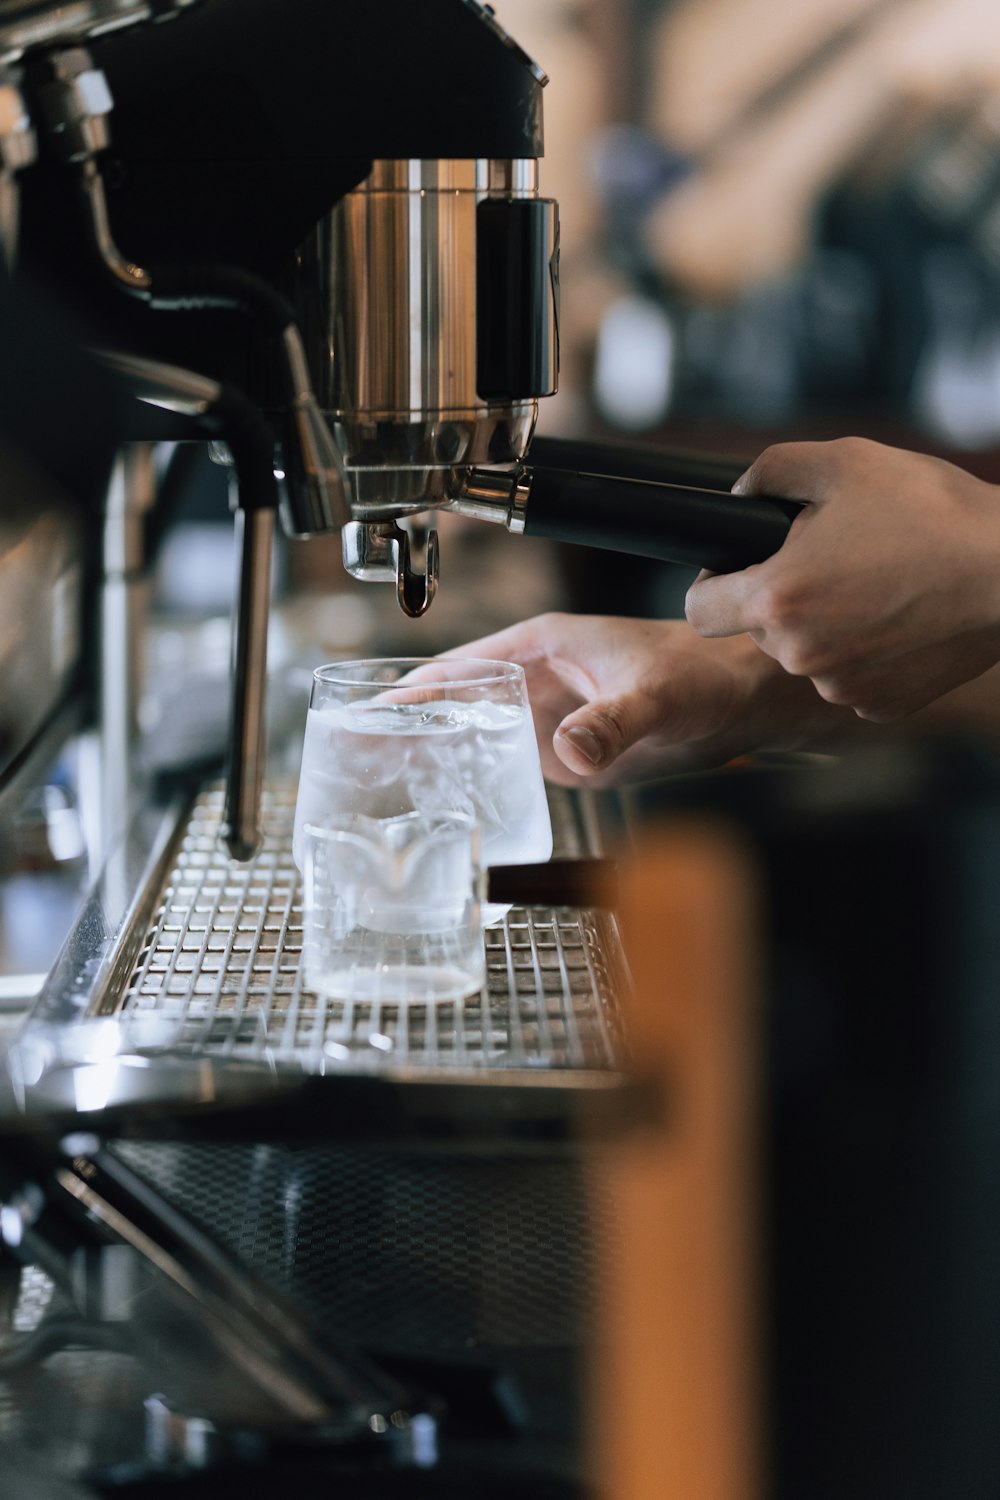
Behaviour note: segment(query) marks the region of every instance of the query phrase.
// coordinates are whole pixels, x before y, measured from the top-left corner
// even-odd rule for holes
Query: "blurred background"
[[[651,439],[755,446],[779,430],[823,434],[848,428],[971,451],[989,449],[999,436],[997,274],[1000,263],[1000,13],[982,0],[804,0],[791,9],[744,0],[500,0],[499,13],[548,68],[546,184],[563,207],[564,391],[542,420],[575,430],[594,422]]]

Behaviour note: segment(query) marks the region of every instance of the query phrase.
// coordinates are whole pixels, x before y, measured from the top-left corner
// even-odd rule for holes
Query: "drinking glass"
[[[344,662],[319,667],[314,673],[304,741],[293,841],[295,863],[303,867],[302,828],[357,814],[376,819],[393,819],[416,811],[424,815],[461,814],[478,824],[482,865],[543,862],[552,854],[552,832],[523,671],[517,664],[462,658],[405,658]],[[508,906],[483,905],[482,920],[487,925],[501,919]]]
[[[472,820],[462,815],[409,813],[393,818],[370,818],[359,814],[329,820],[321,825],[306,823],[302,830],[304,914],[303,964],[306,987],[327,997],[373,1003],[458,1000],[481,989],[485,981],[485,955],[479,904],[478,830]]]

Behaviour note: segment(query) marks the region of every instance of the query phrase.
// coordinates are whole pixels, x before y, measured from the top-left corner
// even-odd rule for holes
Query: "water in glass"
[[[307,722],[295,822],[295,857],[301,868],[301,832],[303,824],[356,813],[371,818],[395,818],[414,811],[427,815],[453,812],[473,819],[479,827],[482,864],[521,863],[547,860],[552,850],[551,828],[533,726],[519,670],[503,664],[488,664],[518,674],[518,691],[492,692],[489,680],[422,688],[419,692],[385,690],[350,701],[318,701],[315,691]],[[507,907],[483,907],[483,922],[497,921]]]

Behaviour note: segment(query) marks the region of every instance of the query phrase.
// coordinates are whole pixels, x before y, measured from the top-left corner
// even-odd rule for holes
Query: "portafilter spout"
[[[423,615],[429,607],[436,593],[439,576],[439,536],[428,515],[415,518],[403,518],[402,526],[393,520],[382,522],[352,522],[343,527],[342,542],[345,569],[353,577],[362,581],[394,583],[399,604],[404,613],[414,619]],[[413,567],[414,541],[422,553],[423,567]]]

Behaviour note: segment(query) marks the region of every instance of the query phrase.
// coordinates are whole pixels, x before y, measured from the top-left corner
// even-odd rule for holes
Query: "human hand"
[[[565,785],[610,785],[631,779],[719,764],[758,747],[799,748],[824,728],[834,736],[843,714],[820,701],[808,683],[788,676],[746,639],[704,641],[682,621],[656,621],[550,613],[534,618],[444,654],[449,657],[463,656],[514,661],[524,667],[544,773],[549,780]]]
[[[730,575],[701,574],[687,594],[687,620],[703,638],[747,635],[790,674],[810,679],[823,700],[852,708],[859,717],[884,722],[912,713],[1000,662],[1000,491],[948,462],[851,437],[833,442],[781,444],[766,450],[734,489],[741,494],[767,493],[811,502],[796,519],[781,550],[765,562]]]

